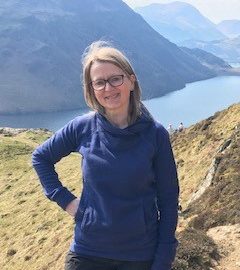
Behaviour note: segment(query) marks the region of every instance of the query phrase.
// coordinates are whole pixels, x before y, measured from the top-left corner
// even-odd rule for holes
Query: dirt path
[[[220,253],[222,257],[218,263],[216,263],[215,270],[240,270],[240,223],[235,225],[221,226],[213,228],[210,229],[207,233],[215,242],[218,245]]]

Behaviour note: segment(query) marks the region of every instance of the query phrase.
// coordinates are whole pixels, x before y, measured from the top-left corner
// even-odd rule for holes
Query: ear
[[[134,74],[131,74],[129,80],[130,78],[130,81],[134,84],[136,80],[136,78]]]
[[[131,74],[129,80],[130,78],[130,81],[132,85],[132,90],[130,91],[134,91],[134,86],[136,79],[135,75]]]

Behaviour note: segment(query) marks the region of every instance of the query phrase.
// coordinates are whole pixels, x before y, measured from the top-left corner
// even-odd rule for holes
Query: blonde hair
[[[125,55],[117,49],[112,46],[106,41],[97,41],[92,43],[89,47],[87,47],[83,55],[82,61],[83,67],[83,84],[84,94],[85,100],[88,106],[101,114],[105,115],[105,111],[104,107],[100,105],[96,98],[93,90],[90,84],[91,81],[90,72],[92,64],[97,61],[100,62],[107,62],[112,64],[122,69],[128,78],[132,75],[134,75],[136,79],[134,83],[134,91],[130,92],[129,108],[129,112],[128,119],[130,125],[135,122],[137,118],[141,113],[141,108],[142,104],[140,100],[141,96],[141,90],[135,73],[129,61]]]

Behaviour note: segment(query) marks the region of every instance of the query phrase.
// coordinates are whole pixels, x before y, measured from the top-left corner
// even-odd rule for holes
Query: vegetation
[[[178,235],[178,239],[180,243],[177,254],[176,259],[174,263],[173,270],[209,270],[213,265],[213,261],[219,259],[219,255],[216,244],[214,243],[212,239],[207,236],[204,232],[192,228],[188,228]]]
[[[174,267],[174,270],[195,269],[210,269],[214,261],[220,258],[216,245],[213,242],[207,235],[207,230],[212,227],[240,223],[240,208],[239,204],[240,176],[239,170],[240,166],[240,159],[239,155],[240,145],[240,104],[236,104],[221,112],[218,112],[213,116],[190,127],[182,132],[173,135],[172,142],[178,167],[179,176],[181,187],[181,202],[183,207],[183,211],[180,217],[180,223],[185,224],[182,229],[180,225],[178,237],[180,243]],[[189,200],[193,193],[197,191],[200,185],[205,180],[214,159],[216,166],[212,178],[212,182],[200,198],[188,204]]]
[[[188,201],[192,194],[197,190],[199,185],[204,179],[218,150],[224,143],[224,142],[230,138],[236,127],[240,122],[240,104],[236,104],[221,112],[216,113],[207,119],[189,127],[182,132],[174,134],[172,138],[172,144],[178,168],[178,172],[181,185],[181,204],[184,210],[186,209]]]
[[[16,135],[6,134],[0,134],[0,151],[1,155],[0,172],[0,231],[1,245],[0,268],[5,270],[14,269],[18,270],[23,269],[61,269],[64,262],[66,251],[70,244],[73,227],[73,220],[55,204],[48,201],[43,194],[38,179],[32,169],[31,162],[31,152],[39,143],[50,136],[49,132],[39,130],[37,131],[26,131]],[[79,195],[81,188],[79,169],[80,163],[80,157],[74,153],[57,164],[57,170],[63,182],[77,195]]]
[[[188,208],[188,216],[198,213],[200,214],[191,221],[191,226],[192,226],[198,229],[202,229],[206,230],[213,227],[217,226],[240,223],[240,206],[239,202],[240,194],[240,177],[239,173],[240,163],[240,157],[239,153],[240,145],[240,126],[231,137],[231,144],[222,154],[218,156],[219,162],[217,170],[212,182],[212,184],[201,197]]]

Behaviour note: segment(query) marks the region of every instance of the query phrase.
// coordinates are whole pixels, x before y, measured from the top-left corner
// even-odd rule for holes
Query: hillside
[[[144,99],[161,96],[174,90],[183,88],[187,83],[216,76],[216,72],[211,70],[170,42],[150,27],[140,15],[136,13],[120,0],[84,0],[80,1],[54,0],[45,1],[29,0],[24,1],[18,0],[10,0],[0,2],[0,114],[70,110],[76,109],[85,106],[80,82],[81,66],[81,56],[84,50],[91,42],[101,39],[109,40],[116,46],[125,52],[130,59],[139,77]]]
[[[180,216],[178,235],[180,242],[174,270],[199,270],[220,269],[221,263],[226,264],[225,270],[235,270],[237,255],[236,248],[240,247],[240,234],[239,227],[240,221],[239,210],[240,156],[240,104],[236,104],[223,111],[217,113],[213,116],[177,133],[172,136],[172,143],[178,168],[181,191],[181,203],[183,210]],[[73,220],[55,204],[46,199],[42,193],[41,187],[31,166],[31,153],[36,146],[52,134],[46,130],[28,130],[0,128],[0,230],[1,246],[0,269],[5,270],[35,269],[40,270],[62,269],[65,253],[70,244],[73,225]],[[57,163],[57,170],[63,183],[69,187],[77,196],[81,191],[81,173],[79,173],[80,157],[74,153]],[[226,250],[226,243],[232,249]],[[228,237],[228,241],[224,241]]]
[[[187,3],[179,1],[169,3],[165,4],[156,3],[141,7],[135,9],[155,30],[168,39],[173,42],[177,44],[185,40],[193,39],[197,39],[205,41],[218,40],[225,38],[225,35],[217,29],[216,25],[213,23],[206,17],[202,14],[193,6]]]
[[[190,49],[185,47],[181,47],[181,49],[187,53],[188,53],[194,57],[196,57],[202,64],[207,66],[211,68],[215,68],[215,69],[220,71],[222,70],[226,72],[227,72],[227,70],[231,71],[231,66],[226,62],[220,58],[212,54],[200,49],[196,48]]]
[[[36,176],[31,167],[31,154],[34,148],[41,142],[50,136],[50,133],[44,130],[33,130],[25,131],[17,130],[15,135],[12,130],[4,132],[0,129],[0,154],[1,158],[0,169],[0,230],[1,246],[0,269],[5,270],[14,269],[18,270],[27,269],[31,270],[34,269],[44,270],[55,269],[62,269],[65,253],[69,246],[73,224],[72,218],[45,199]],[[73,155],[61,161],[57,166],[60,176],[63,175],[63,181],[77,194],[79,194],[81,187],[79,171],[79,156]]]
[[[182,197],[181,201],[183,208],[186,208],[187,202],[190,198],[191,194],[197,190],[198,185],[202,182],[211,166],[213,160],[217,154],[218,150],[232,135],[236,128],[240,123],[240,104],[231,106],[226,110],[216,113],[207,119],[189,127],[182,132],[173,135],[172,139],[172,143],[176,157],[176,159],[178,166],[178,171],[181,183],[182,190],[181,197]],[[189,178],[191,181],[191,185],[189,185]]]
[[[176,263],[184,268],[187,262],[181,259],[189,256],[189,247],[192,247],[191,256],[200,262],[201,267],[192,261],[191,267],[185,269],[202,269],[237,270],[239,265],[240,257],[237,251],[240,247],[240,208],[239,204],[240,190],[240,158],[239,154],[240,146],[240,104],[236,104],[223,111],[217,113],[213,116],[192,126],[180,133],[174,134],[172,140],[174,150],[176,157],[181,187],[181,203],[183,210],[180,217],[179,228],[179,237],[182,242],[180,246]]]

